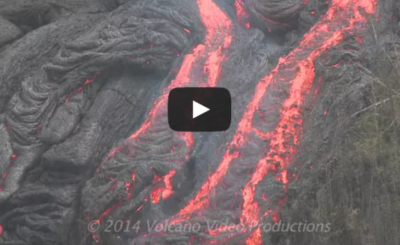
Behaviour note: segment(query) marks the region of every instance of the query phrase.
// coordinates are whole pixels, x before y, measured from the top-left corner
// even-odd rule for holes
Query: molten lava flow
[[[278,67],[277,74],[271,74],[264,79],[267,81],[277,82],[276,78],[281,74],[288,73],[289,70],[295,72],[294,76],[291,80],[291,85],[290,94],[283,104],[280,113],[280,121],[270,136],[269,151],[267,155],[259,160],[255,172],[243,190],[244,203],[241,219],[243,223],[253,222],[260,219],[259,214],[260,209],[255,199],[255,189],[258,183],[267,175],[270,170],[275,170],[275,166],[282,170],[277,174],[276,179],[280,181],[286,186],[289,181],[286,168],[293,158],[300,142],[300,134],[302,130],[303,119],[301,113],[301,107],[304,101],[305,95],[309,94],[315,77],[315,72],[314,61],[323,52],[341,42],[346,32],[350,32],[368,20],[360,11],[364,11],[370,14],[374,13],[375,3],[373,0],[357,1],[350,1],[334,0],[325,17],[306,34],[298,47],[286,57],[280,60]]]
[[[201,188],[195,198],[190,201],[188,205],[179,212],[178,218],[209,207],[209,195],[214,192],[216,187],[227,172],[231,162],[239,157],[239,149],[245,146],[246,141],[251,133],[258,135],[261,139],[270,143],[264,147],[269,151],[258,162],[254,172],[242,192],[244,200],[241,216],[242,224],[256,224],[268,214],[272,214],[277,219],[277,211],[268,210],[260,215],[260,209],[255,197],[256,187],[269,172],[276,173],[276,179],[282,182],[285,187],[289,181],[288,173],[285,169],[293,158],[299,145],[303,122],[302,113],[302,105],[305,98],[311,91],[315,75],[314,61],[325,51],[340,43],[346,33],[361,27],[367,22],[367,17],[361,13],[373,14],[376,4],[374,0],[364,0],[360,1],[352,0],[334,0],[325,17],[318,23],[305,35],[298,48],[294,49],[288,56],[280,59],[276,68],[258,83],[255,93],[238,125],[238,128],[216,171],[211,174]],[[289,95],[284,102],[280,111],[280,121],[272,132],[262,132],[253,125],[253,115],[259,109],[260,103],[270,85],[287,82],[291,86]],[[247,240],[247,244],[261,244],[261,231],[257,228]]]
[[[243,26],[247,28],[249,28],[251,27],[249,21],[249,17],[244,8],[244,0],[237,0],[235,1],[236,15],[237,19],[239,23]]]
[[[201,17],[206,27],[206,32],[205,43],[196,47],[193,53],[186,56],[179,72],[176,78],[167,89],[150,112],[151,117],[143,124],[145,128],[141,128],[137,131],[142,133],[146,132],[146,128],[150,128],[157,114],[161,114],[165,116],[167,96],[170,90],[176,87],[182,87],[191,83],[190,74],[194,67],[193,64],[202,57],[206,57],[206,59],[203,70],[207,80],[206,84],[202,82],[195,84],[199,86],[216,86],[220,72],[221,64],[224,59],[222,54],[223,50],[228,48],[231,42],[230,28],[231,22],[227,16],[222,11],[212,0],[198,0],[198,4]],[[157,203],[161,194],[166,199],[172,192],[171,179],[174,175],[176,171],[170,171],[163,179],[164,183],[164,187],[157,187],[151,195],[154,203]],[[192,133],[176,133],[175,136],[182,138],[186,142],[187,154],[185,160],[188,158],[193,141]],[[136,137],[141,133],[134,133],[135,137],[130,136],[130,140]],[[178,146],[174,146],[171,149],[172,152]]]
[[[226,174],[232,162],[239,159],[250,135],[254,135],[268,143],[264,147],[267,151],[263,153],[254,171],[242,191],[243,205],[240,215],[241,224],[253,226],[261,221],[266,215],[272,215],[275,221],[279,220],[278,209],[261,210],[256,197],[256,186],[270,173],[286,187],[290,180],[286,168],[293,159],[299,146],[303,123],[302,106],[308,95],[312,95],[312,89],[315,78],[315,72],[314,61],[324,52],[340,43],[346,34],[366,23],[367,17],[362,13],[374,14],[376,4],[374,0],[333,0],[330,8],[327,13],[303,38],[298,47],[285,57],[280,59],[275,69],[258,83],[254,95],[238,125],[237,130],[216,171],[210,174],[195,197],[178,214],[175,221],[170,223],[176,223],[197,211],[202,211],[210,206],[210,196]],[[166,117],[165,107],[168,93],[172,88],[191,85],[202,86],[216,86],[221,68],[221,64],[224,59],[223,52],[230,44],[232,39],[230,31],[231,22],[212,0],[198,0],[200,14],[207,29],[205,43],[195,47],[193,53],[185,56],[182,66],[177,76],[154,103],[144,123],[127,141],[139,141],[141,135],[150,134],[160,117]],[[259,112],[261,102],[267,94],[267,90],[278,89],[274,85],[282,83],[290,85],[289,93],[280,109],[280,118],[274,130],[265,133],[252,124],[255,113]],[[172,192],[171,178],[175,175],[176,170],[171,170],[167,175],[160,177],[155,175],[153,181],[155,186],[150,196],[151,200],[156,203],[162,198],[168,198]],[[189,133],[175,133],[174,137],[181,139],[186,144],[171,146],[170,152],[172,153],[183,147],[186,153],[177,164],[181,164],[187,160],[194,142],[193,135]],[[262,234],[260,229],[255,229],[245,242],[249,245],[262,244]],[[192,71],[205,59],[202,69],[206,81],[198,78],[195,82],[191,81]],[[243,13],[242,4],[236,2],[237,14]],[[111,152],[110,157],[120,148],[116,148]],[[264,194],[261,199],[269,200]],[[283,205],[285,198],[278,203]],[[129,183],[127,189],[132,188]]]
[[[156,131],[156,127],[160,127],[159,122],[165,123],[163,119],[167,117],[166,111],[167,97],[170,90],[177,87],[192,86],[216,86],[218,78],[220,73],[221,65],[225,58],[224,51],[230,46],[232,39],[230,31],[231,25],[231,21],[219,7],[211,0],[197,0],[201,17],[206,28],[205,43],[195,47],[192,53],[185,56],[181,67],[176,77],[164,91],[162,95],[155,101],[145,121],[138,130],[127,139],[125,145],[130,142],[135,142],[140,144],[140,137],[144,135],[149,135]],[[155,186],[151,192],[150,197],[153,203],[158,203],[161,198],[166,199],[173,193],[171,178],[175,175],[176,171],[172,169],[168,174],[162,177],[154,175],[153,183]],[[174,137],[182,140],[185,144],[172,145],[170,150],[171,154],[179,149],[184,149],[185,154],[179,156],[180,159],[174,160],[175,163],[180,164],[184,163],[188,158],[194,141],[192,133],[174,133]],[[200,69],[203,73],[201,77],[192,78],[192,71],[198,68],[197,64],[205,62]],[[120,146],[113,149],[106,159],[111,157],[123,147]],[[132,183],[126,183],[127,192],[132,188]],[[151,144],[151,142],[141,142],[145,144]],[[190,34],[190,30],[184,30]],[[107,215],[111,210],[107,210]],[[202,80],[206,77],[206,81]],[[158,184],[163,181],[163,184]]]

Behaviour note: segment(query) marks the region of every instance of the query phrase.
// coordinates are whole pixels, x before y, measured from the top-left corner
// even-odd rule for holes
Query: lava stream
[[[275,213],[269,210],[260,215],[260,209],[255,197],[255,190],[257,185],[270,171],[277,172],[276,179],[282,182],[285,186],[290,181],[284,169],[294,157],[300,141],[303,120],[302,115],[302,105],[306,95],[310,93],[315,76],[314,61],[325,51],[339,44],[343,39],[346,33],[361,27],[367,21],[367,17],[362,13],[373,14],[377,3],[373,0],[364,0],[360,1],[352,0],[333,0],[331,6],[326,14],[303,38],[298,47],[285,57],[280,59],[275,69],[258,83],[255,93],[238,125],[237,130],[216,171],[210,175],[197,194],[177,216],[177,220],[182,220],[185,216],[209,207],[210,195],[227,172],[229,167],[233,160],[239,158],[240,147],[244,147],[250,133],[254,133],[270,143],[264,147],[270,151],[260,159],[254,172],[243,190],[244,201],[241,216],[241,224],[257,223],[268,214]],[[253,126],[253,115],[258,110],[261,101],[271,84],[276,84],[285,82],[291,85],[290,92],[280,110],[280,120],[276,127],[273,131],[264,133]],[[261,244],[261,231],[257,228],[245,242],[249,244]],[[291,74],[289,78],[287,74]]]
[[[230,20],[222,10],[211,0],[197,0],[201,17],[206,29],[205,43],[197,45],[194,49],[192,53],[185,56],[179,72],[176,77],[166,89],[164,89],[162,94],[154,103],[145,121],[138,130],[127,139],[124,145],[114,148],[106,158],[105,161],[111,157],[129,143],[136,142],[137,145],[141,143],[148,144],[152,142],[142,142],[141,137],[145,137],[155,132],[157,127],[160,127],[160,121],[164,126],[167,113],[166,107],[168,94],[170,90],[177,87],[194,86],[216,86],[220,71],[221,65],[225,58],[223,52],[230,46],[232,38],[230,30],[232,24]],[[172,193],[172,188],[171,179],[174,175],[176,171],[172,169],[169,173],[161,178],[155,175],[152,183],[163,182],[165,184],[156,186],[152,191],[150,197],[154,203],[158,203],[161,197],[168,198]],[[188,159],[194,141],[192,133],[174,133],[174,137],[186,143],[184,145],[180,144],[171,146],[170,152],[172,153],[183,147],[185,154],[180,154],[178,159],[174,162],[180,165]],[[192,71],[198,68],[198,63],[204,63],[200,69],[204,72],[201,77],[192,78]],[[129,191],[134,181],[132,183],[126,182],[127,189],[129,198]],[[206,81],[202,80],[207,77]]]
[[[296,71],[295,77],[291,79],[291,85],[290,94],[283,104],[280,113],[280,121],[272,133],[269,138],[270,142],[268,154],[259,160],[255,172],[243,190],[244,203],[243,207],[242,220],[243,223],[252,222],[259,219],[259,208],[257,202],[254,201],[255,189],[258,183],[268,174],[269,170],[274,170],[277,165],[282,169],[289,165],[295,154],[300,141],[303,119],[301,113],[302,106],[305,96],[310,92],[315,76],[314,60],[318,57],[326,50],[340,43],[343,39],[345,33],[354,30],[357,24],[367,22],[367,18],[360,13],[361,8],[370,15],[374,13],[375,2],[373,0],[357,1],[350,1],[334,0],[331,7],[324,18],[307,34],[296,49],[286,57],[280,60],[278,65],[279,69],[276,72],[284,74],[289,70]],[[278,174],[277,179],[286,185],[289,180],[285,169]],[[266,81],[278,82],[275,79],[277,75],[273,73],[265,78]]]

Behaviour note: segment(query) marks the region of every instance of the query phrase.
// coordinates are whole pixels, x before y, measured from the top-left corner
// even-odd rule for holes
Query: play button
[[[231,99],[229,91],[224,88],[176,88],[172,90],[171,89],[168,100],[168,122],[171,129],[177,131],[201,132],[220,131],[224,131],[229,128],[231,121]]]
[[[209,111],[210,111],[210,109],[200,104],[195,101],[193,101],[192,109],[193,111],[193,117],[192,117],[193,119]]]

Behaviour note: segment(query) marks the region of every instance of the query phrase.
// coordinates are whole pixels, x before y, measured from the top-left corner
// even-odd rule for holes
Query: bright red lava
[[[285,57],[280,59],[277,66],[257,84],[255,92],[244,113],[233,138],[215,172],[211,173],[196,195],[175,217],[175,223],[186,219],[196,211],[201,211],[209,207],[210,196],[226,174],[233,160],[243,157],[238,153],[245,147],[250,134],[254,134],[265,142],[270,142],[264,148],[268,150],[259,160],[254,171],[242,191],[243,201],[240,217],[241,223],[245,225],[254,225],[260,222],[266,215],[272,215],[274,222],[279,219],[279,208],[262,211],[256,197],[256,187],[268,174],[272,174],[285,188],[291,179],[285,169],[292,162],[300,143],[303,127],[302,106],[304,101],[312,91],[315,78],[314,60],[324,52],[340,43],[343,39],[345,34],[361,26],[367,22],[367,16],[362,13],[374,14],[376,4],[375,0],[333,0],[327,13],[303,38],[298,47]],[[177,76],[154,103],[145,121],[139,129],[126,140],[126,142],[139,141],[142,135],[151,134],[157,126],[156,122],[166,117],[166,109],[167,94],[171,89],[190,85],[201,86],[216,86],[220,72],[221,64],[225,60],[224,52],[230,45],[232,40],[231,31],[231,21],[221,9],[211,0],[198,0],[200,14],[207,29],[205,43],[195,47],[192,53],[185,56],[181,67]],[[286,83],[290,85],[290,92],[280,109],[280,119],[274,130],[264,133],[253,125],[254,114],[259,110],[260,104],[268,89],[275,89],[271,84]],[[149,198],[155,203],[167,198],[173,193],[171,179],[177,171],[171,170],[166,176],[154,176],[153,182],[154,186]],[[184,147],[186,154],[177,164],[185,162],[189,157],[194,140],[192,133],[174,133],[174,137],[181,139],[186,144],[171,146],[171,154],[180,147]],[[246,240],[246,245],[256,245],[262,243],[262,234],[260,229],[255,229]],[[191,77],[196,65],[205,59],[203,67],[203,77],[193,82]],[[237,17],[245,16],[242,5],[236,1]],[[132,182],[126,184],[128,193],[135,181],[135,174],[132,174]],[[101,219],[118,206],[114,205],[101,215]],[[107,158],[112,157],[120,148],[116,147]],[[264,193],[261,200],[268,200]],[[286,201],[286,197],[280,202],[281,206]],[[244,26],[249,27],[247,22],[241,22]],[[211,235],[218,234],[210,231]]]
[[[280,59],[275,69],[258,83],[254,95],[238,125],[237,130],[216,171],[211,173],[194,198],[176,216],[177,220],[184,219],[196,211],[200,211],[209,207],[209,198],[226,173],[232,161],[240,157],[240,149],[245,146],[250,134],[254,134],[270,143],[264,147],[269,150],[258,162],[254,172],[241,192],[244,198],[240,218],[242,224],[259,223],[266,215],[276,215],[279,208],[262,212],[255,194],[257,185],[270,173],[285,186],[289,183],[290,179],[285,169],[291,162],[295,155],[300,142],[303,122],[302,111],[302,105],[307,95],[311,93],[312,87],[315,80],[314,60],[325,51],[335,46],[341,42],[345,33],[350,32],[362,24],[367,22],[367,16],[362,13],[373,14],[376,6],[375,0],[333,0],[329,10],[323,18],[305,35],[298,47],[285,57]],[[199,86],[217,86],[221,65],[225,58],[224,52],[230,45],[232,40],[231,31],[231,21],[221,9],[211,0],[197,0],[201,16],[207,29],[205,43],[195,47],[192,53],[185,56],[181,67],[176,77],[155,102],[142,126],[125,141],[140,141],[140,136],[152,132],[159,117],[166,117],[166,102],[168,92],[173,88],[193,85],[191,73],[196,63],[205,58],[203,70],[205,81],[201,79],[194,85]],[[280,109],[280,120],[274,130],[270,132],[262,132],[253,125],[253,117],[271,84],[282,83],[283,80],[291,85],[290,92]],[[155,187],[150,195],[152,202],[158,203],[161,198],[166,199],[173,193],[171,179],[177,171],[172,170],[166,175],[161,177],[155,175],[153,181]],[[193,135],[189,133],[175,133],[175,137],[182,139],[185,145],[173,146],[171,152],[175,151],[177,147],[185,147],[186,156],[182,156],[182,162],[187,160],[194,142]],[[255,229],[246,241],[246,245],[256,245],[262,243],[262,234],[260,229]],[[120,205],[115,203],[100,215],[99,222]],[[126,182],[128,197],[132,186],[135,182],[136,175],[132,172],[132,182]],[[244,16],[242,5],[236,1],[237,15]],[[106,159],[113,156],[119,148],[117,146]],[[88,79],[84,85],[90,84],[95,79]],[[0,186],[8,174],[4,173]],[[0,224],[0,237],[3,232],[3,228]],[[18,157],[13,153],[12,159]],[[243,23],[247,28],[249,23]],[[76,92],[82,92],[80,87]],[[263,200],[269,200],[264,195]],[[291,77],[284,77],[291,73]]]
[[[206,81],[200,80],[195,86],[208,86],[213,87],[217,85],[217,81],[220,72],[221,64],[225,57],[222,52],[229,47],[231,42],[230,30],[231,24],[230,20],[218,7],[212,0],[199,0],[198,3],[201,17],[207,29],[206,30],[205,44],[201,44],[194,48],[193,53],[185,56],[184,60],[177,76],[171,83],[161,96],[155,103],[149,114],[149,116],[146,121],[136,133],[131,136],[128,140],[135,140],[141,135],[152,131],[151,128],[155,123],[157,117],[166,117],[166,111],[167,95],[172,88],[188,86],[192,82],[190,76],[196,62],[202,58],[206,58],[203,71],[204,77],[208,77]],[[152,199],[154,203],[159,203],[160,197],[167,198],[172,194],[171,178],[175,175],[175,171],[171,170],[168,174],[160,179],[155,178],[155,182],[163,180],[164,184],[156,187],[151,194]],[[189,157],[191,147],[193,144],[193,137],[191,133],[175,133],[175,137],[183,138],[187,152],[185,160]],[[172,153],[176,147],[183,147],[181,146],[172,146],[171,151]]]
[[[271,143],[265,146],[269,151],[258,162],[254,172],[242,192],[244,200],[240,218],[242,224],[256,224],[268,214],[274,215],[274,219],[278,219],[277,210],[268,210],[260,214],[260,208],[255,196],[256,187],[270,172],[286,187],[290,179],[286,169],[294,157],[300,142],[303,121],[302,114],[302,105],[305,98],[311,91],[315,78],[314,60],[325,51],[339,44],[342,40],[345,34],[360,27],[367,22],[367,16],[362,13],[374,14],[376,4],[375,0],[333,0],[330,8],[326,14],[303,38],[298,47],[285,57],[280,59],[275,69],[258,83],[255,93],[238,125],[238,128],[216,171],[211,173],[195,197],[189,201],[188,205],[180,211],[176,218],[177,222],[185,219],[196,211],[200,211],[208,207],[210,194],[215,192],[215,188],[224,176],[233,160],[239,158],[240,148],[245,146],[248,137],[252,132]],[[280,121],[272,132],[262,132],[253,125],[253,115],[259,108],[260,103],[270,85],[285,82],[291,85],[289,96],[285,100],[280,110]],[[247,245],[262,244],[261,229],[256,229],[246,241]],[[291,74],[289,78],[287,74]]]
[[[243,190],[244,204],[241,219],[243,223],[253,222],[260,219],[260,209],[255,198],[255,189],[258,183],[271,171],[283,170],[276,174],[276,179],[280,181],[286,186],[289,181],[287,170],[284,170],[290,163],[295,155],[300,142],[303,120],[301,111],[303,102],[306,95],[310,93],[315,76],[314,60],[318,57],[326,50],[335,46],[341,42],[346,32],[350,32],[355,29],[357,24],[362,23],[366,23],[367,17],[360,12],[364,11],[369,14],[373,14],[376,4],[374,0],[354,1],[333,0],[331,7],[324,18],[317,24],[304,37],[297,48],[286,57],[280,60],[278,67],[277,74],[272,73],[264,79],[268,83],[274,83],[279,81],[279,77],[278,73],[283,74],[287,71],[294,71],[295,75],[291,80],[291,85],[290,94],[283,104],[280,113],[280,121],[272,133],[269,138],[270,143],[268,148],[270,149],[267,155],[260,159],[257,165],[256,170]],[[266,215],[262,214],[261,218]],[[279,169],[275,169],[277,165]],[[255,244],[250,242],[247,244]]]
[[[232,22],[219,7],[211,0],[197,0],[201,17],[206,28],[205,43],[196,46],[191,54],[185,56],[179,72],[176,77],[166,89],[164,89],[163,93],[154,103],[145,121],[138,130],[125,141],[125,145],[130,142],[141,142],[140,136],[151,134],[156,131],[155,128],[160,126],[156,122],[164,122],[167,115],[166,107],[168,94],[171,89],[178,87],[192,86],[209,87],[217,86],[217,81],[220,73],[221,65],[225,58],[224,52],[230,46],[232,39],[230,31]],[[155,175],[153,181],[154,187],[149,197],[153,203],[158,203],[162,198],[166,199],[173,193],[171,180],[177,171],[171,170],[168,174],[162,177]],[[174,137],[181,139],[185,144],[181,144],[172,146],[170,152],[178,151],[176,149],[183,146],[186,153],[177,164],[182,164],[187,160],[191,152],[191,148],[194,142],[192,133],[174,133]],[[205,60],[203,67],[203,76],[192,78],[192,71],[197,68],[197,64]],[[122,146],[113,149],[105,160],[113,156]],[[129,192],[134,182],[127,182],[126,186],[129,198]],[[105,212],[102,216],[107,215],[117,206],[113,206]],[[144,142],[144,144],[151,144],[151,142]],[[190,34],[189,30],[185,29],[186,32]]]
[[[239,23],[243,26],[247,28],[249,28],[251,27],[249,21],[249,17],[244,8],[244,0],[237,0],[236,2],[235,0],[236,16],[236,17]]]

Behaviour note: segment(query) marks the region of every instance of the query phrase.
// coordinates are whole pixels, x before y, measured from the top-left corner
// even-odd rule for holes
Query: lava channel
[[[334,0],[326,14],[309,32],[305,34],[298,47],[286,56],[280,59],[275,69],[258,83],[253,96],[240,122],[233,138],[216,171],[210,174],[194,198],[175,216],[176,222],[185,220],[196,211],[200,211],[209,207],[210,195],[227,172],[233,160],[242,160],[247,156],[240,153],[246,148],[250,133],[255,135],[264,142],[270,142],[264,146],[267,151],[259,160],[253,173],[242,191],[243,205],[240,216],[241,223],[253,227],[269,214],[276,215],[278,210],[268,210],[261,213],[259,204],[255,197],[255,191],[258,184],[270,173],[286,187],[290,180],[286,169],[294,157],[298,148],[303,127],[302,106],[307,95],[311,94],[315,78],[315,72],[314,61],[324,52],[340,43],[346,34],[364,27],[369,15],[375,12],[376,4],[375,0]],[[279,110],[280,119],[274,130],[270,132],[262,132],[253,125],[253,116],[260,108],[260,103],[269,89],[274,89],[273,85],[281,84],[283,83],[290,85],[289,94]],[[251,233],[250,237],[246,240],[246,244],[253,245],[262,243],[261,231],[259,227]],[[284,204],[284,198],[279,204]]]
[[[118,151],[123,152],[134,152],[135,156],[129,156],[134,159],[139,158],[143,155],[159,155],[166,154],[171,155],[164,159],[175,163],[178,167],[188,160],[194,140],[192,133],[167,133],[171,135],[169,149],[160,148],[158,152],[147,152],[141,151],[142,146],[148,147],[152,145],[152,140],[156,140],[160,132],[164,133],[169,131],[167,120],[167,99],[170,90],[179,87],[213,87],[217,85],[219,75],[222,63],[225,59],[225,51],[230,45],[232,40],[231,33],[232,24],[230,19],[226,15],[212,0],[198,0],[197,2],[202,20],[206,28],[205,42],[196,46],[191,53],[186,55],[183,60],[181,67],[176,77],[167,88],[163,90],[162,94],[154,103],[144,122],[137,131],[125,140],[124,144],[114,148],[106,158],[102,164],[114,156]],[[171,179],[175,174],[175,170],[171,169],[169,173],[163,176],[158,176],[154,173],[153,183],[155,187],[150,194],[150,198],[153,203],[158,203],[161,198],[165,199],[169,197],[173,192],[171,184]],[[128,200],[130,197],[130,191],[135,182],[136,173],[131,173],[132,177],[132,181],[125,182]],[[114,205],[99,217],[103,218],[120,205]],[[101,166],[96,172],[101,172]],[[157,185],[158,181],[163,183]]]

